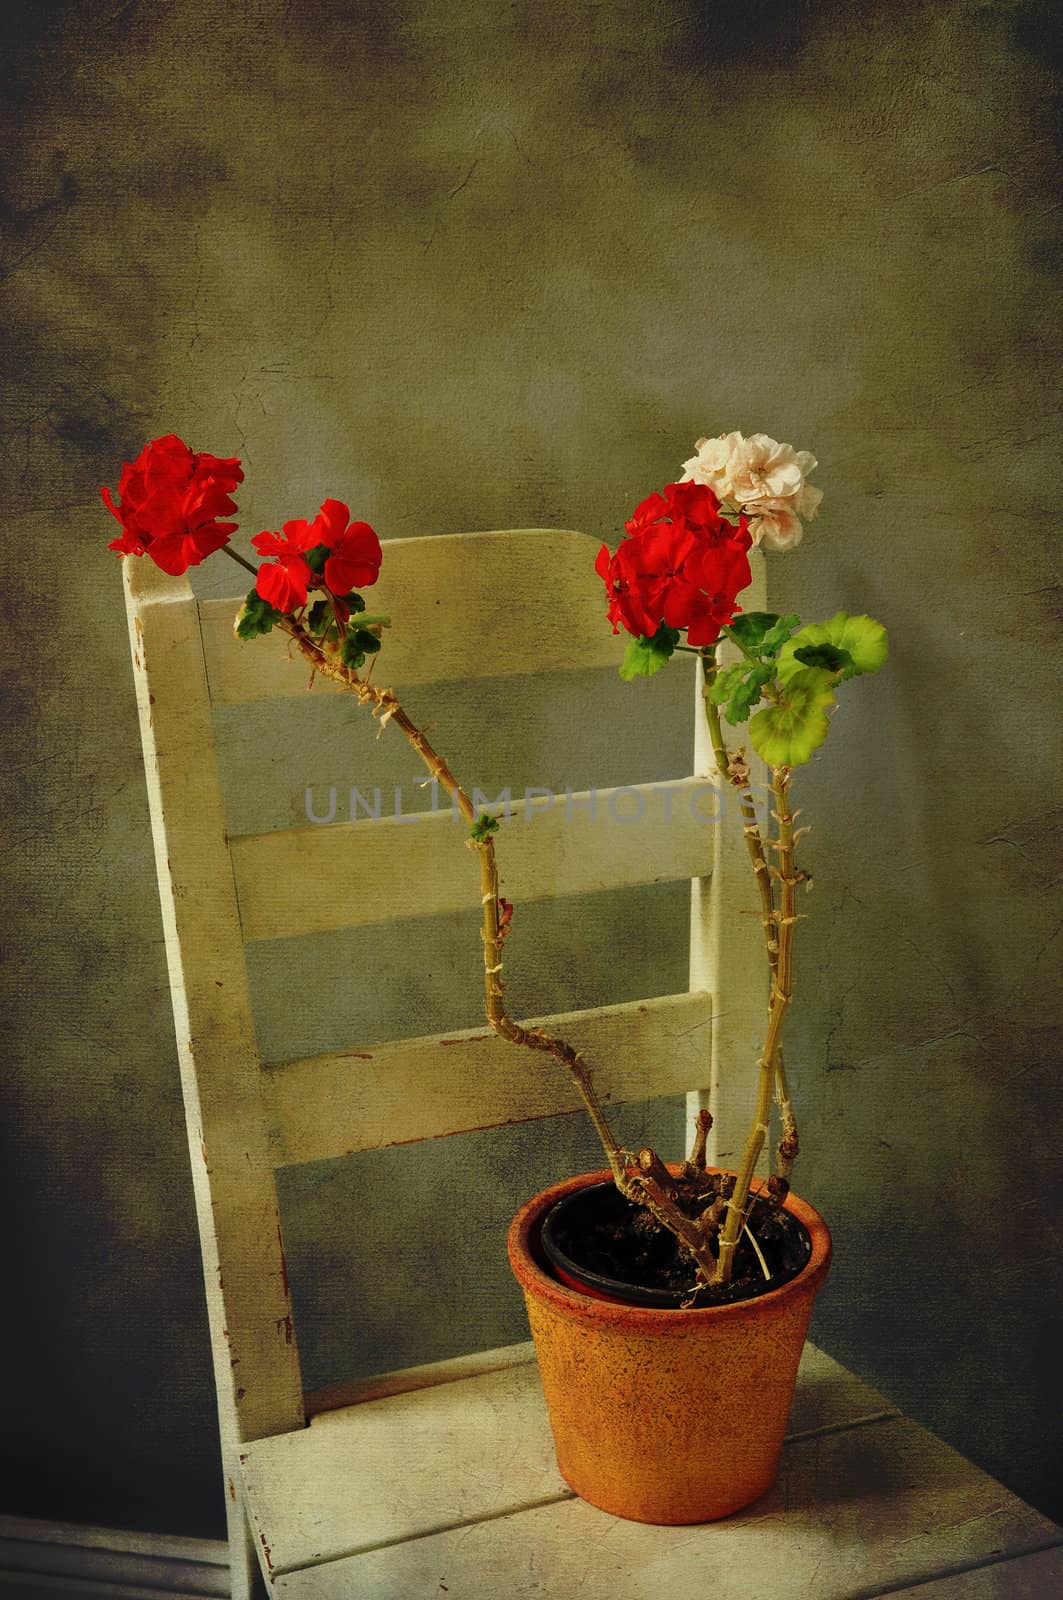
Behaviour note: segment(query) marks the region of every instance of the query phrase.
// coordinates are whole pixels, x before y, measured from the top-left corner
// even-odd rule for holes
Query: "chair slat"
[[[391,816],[247,836],[230,841],[244,937],[251,941],[370,925],[403,918],[444,914],[480,905],[476,854],[467,848],[468,829],[449,809],[402,818]],[[517,903],[689,877],[708,869],[719,796],[711,779],[690,779],[562,796],[514,800],[500,834],[499,853],[503,892]]]
[[[322,1160],[392,1144],[525,1121],[582,1109],[568,1073],[560,1065],[478,1029],[448,1035],[430,1036],[315,1057],[264,1070],[263,1087],[275,1166]],[[707,994],[680,994],[545,1018],[540,1023],[581,1049],[594,1069],[597,1092],[606,1105],[682,1093],[706,1074],[713,1012]]]
[[[379,582],[365,593],[373,614],[387,614],[392,620],[378,670],[389,686],[400,688],[431,682],[618,665],[624,647],[606,625],[604,591],[593,565],[598,542],[586,534],[563,530],[518,530],[453,537],[424,537],[386,541]],[[200,609],[211,701],[219,707],[262,698],[298,696],[306,691],[307,672],[289,659],[289,643],[280,633],[234,647],[232,624],[239,600],[202,601]]]

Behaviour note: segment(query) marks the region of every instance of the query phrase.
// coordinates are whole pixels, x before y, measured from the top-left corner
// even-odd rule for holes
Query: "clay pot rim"
[[[523,1289],[572,1317],[599,1324],[682,1334],[710,1320],[754,1320],[783,1305],[788,1298],[803,1297],[818,1290],[828,1271],[832,1251],[830,1231],[822,1217],[806,1202],[790,1193],[784,1208],[806,1227],[811,1239],[811,1257],[802,1271],[775,1290],[731,1304],[684,1309],[611,1302],[581,1293],[557,1281],[540,1266],[532,1247],[532,1239],[549,1207],[575,1191],[613,1178],[608,1168],[560,1181],[534,1196],[514,1215],[506,1244],[512,1269]]]

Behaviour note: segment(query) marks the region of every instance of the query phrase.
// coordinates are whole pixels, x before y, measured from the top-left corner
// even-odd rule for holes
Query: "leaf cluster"
[[[381,639],[375,634],[352,623],[348,624],[341,646],[340,657],[343,665],[352,669],[357,669],[364,665],[367,656],[377,653],[381,647]]]
[[[340,657],[342,664],[354,670],[364,665],[366,657],[380,651],[382,641],[375,633],[358,625],[353,619],[348,622],[342,636],[329,600],[319,598],[310,608],[306,620],[310,632],[330,644],[340,644]],[[343,602],[354,616],[365,611],[365,601],[361,595],[354,592],[343,597]]]
[[[781,616],[771,613],[749,612],[738,614],[725,632],[745,651],[742,660],[717,672],[711,682],[709,691],[712,702],[721,707],[726,720],[733,725],[744,724],[777,676],[776,659],[800,621],[797,615]]]
[[[834,706],[836,684],[849,678],[877,671],[887,659],[888,647],[885,628],[871,618],[839,612],[823,623],[807,625],[783,640],[773,663],[775,678],[770,704],[749,720],[749,737],[755,751],[771,766],[793,766],[807,763],[829,733],[829,710]]]
[[[282,619],[283,614],[260,596],[253,588],[246,597],[235,621],[234,632],[239,639],[248,640],[271,632],[274,625]]]

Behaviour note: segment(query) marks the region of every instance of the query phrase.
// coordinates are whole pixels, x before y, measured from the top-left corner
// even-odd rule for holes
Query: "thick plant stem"
[[[794,821],[789,802],[790,768],[772,768],[772,791],[775,801],[775,818],[778,824],[778,865],[772,870],[779,883],[779,905],[776,914],[778,949],[771,989],[766,1037],[758,1065],[759,1079],[757,1104],[733,1193],[729,1199],[726,1218],[720,1238],[718,1262],[714,1282],[725,1283],[730,1279],[734,1251],[745,1223],[750,1184],[761,1149],[768,1134],[772,1088],[783,1025],[792,997],[792,955],[794,928],[796,924],[795,899],[796,878],[793,869]]]
[[[502,926],[498,876],[493,837],[489,833],[483,838],[469,841],[479,852],[480,866],[486,1018],[492,1030],[507,1041],[551,1055],[567,1067],[602,1144],[616,1186],[625,1197],[644,1207],[687,1248],[696,1260],[702,1281],[707,1284],[717,1265],[707,1235],[701,1227],[678,1208],[677,1191],[660,1179],[663,1168],[651,1150],[641,1151],[633,1167],[629,1167],[604,1114],[593,1085],[590,1067],[581,1054],[565,1041],[536,1028],[526,1028],[511,1017],[505,1007],[502,976],[504,930]],[[293,619],[286,618],[275,625],[288,635],[316,672],[350,690],[379,717],[382,728],[392,721],[410,742],[431,775],[450,796],[470,828],[476,820],[476,808],[443,759],[405,711],[392,690],[375,685],[343,665],[338,656]]]
[[[780,1118],[780,1136],[777,1152],[775,1176],[768,1187],[779,1200],[783,1200],[789,1189],[794,1163],[799,1151],[799,1140],[795,1114],[784,1065],[782,1047],[778,1046],[775,1059],[775,1098]]]
[[[726,748],[718,710],[711,698],[711,688],[717,669],[714,648],[701,650],[704,677],[703,700],[708,727],[718,771],[738,792],[745,843],[758,888],[771,982],[775,983],[779,952],[779,943],[773,882],[749,784],[749,769],[741,754],[731,755]],[[780,1047],[772,1064],[775,1099],[779,1109],[781,1132],[776,1161],[776,1181],[772,1190],[782,1199],[788,1189],[799,1146],[796,1119]]]

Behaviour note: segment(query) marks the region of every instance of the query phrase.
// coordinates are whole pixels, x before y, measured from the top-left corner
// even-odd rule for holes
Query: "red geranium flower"
[[[327,499],[313,521],[296,520],[283,524],[283,535],[267,532],[258,535],[251,541],[260,554],[277,558],[274,563],[260,566],[255,587],[259,595],[282,612],[290,613],[306,604],[311,583],[327,588],[340,621],[345,623],[348,614],[341,598],[356,588],[375,584],[383,556],[378,537],[367,522],[350,522],[349,507],[335,499]],[[323,566],[323,583],[305,556],[323,547],[329,551]]]
[[[308,583],[315,577],[303,554],[321,544],[312,524],[302,520],[294,520],[283,524],[283,534],[264,532],[254,537],[251,542],[260,555],[276,557],[275,563],[265,563],[259,567],[256,580],[256,592],[279,611],[289,613],[306,604]]]
[[[752,581],[747,554],[752,542],[745,517],[735,526],[719,515],[719,499],[704,484],[686,483],[668,485],[662,494],[652,494],[637,507],[618,550],[613,554],[603,545],[595,565],[609,592],[609,618],[616,633],[620,625],[635,636],[653,637],[662,624],[686,632],[689,644],[700,647],[714,643],[737,610],[736,595]]]
[[[206,453],[195,453],[174,434],[147,443],[134,463],[124,463],[117,492],[117,506],[107,486],[100,489],[103,501],[122,526],[123,533],[108,546],[120,554],[148,555],[161,569],[176,577],[227,543],[237,523],[219,520],[237,511],[231,494],[244,477],[238,458],[221,459]]]

